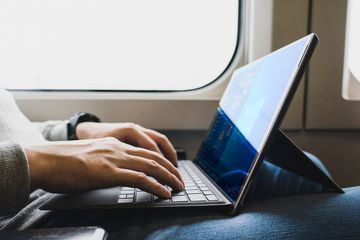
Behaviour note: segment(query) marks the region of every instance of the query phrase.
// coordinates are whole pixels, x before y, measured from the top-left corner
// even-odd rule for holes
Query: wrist
[[[31,189],[34,190],[42,187],[42,174],[44,171],[44,165],[42,160],[41,159],[41,154],[30,146],[28,146],[23,148],[28,161],[29,168],[30,182]]]
[[[91,122],[82,122],[77,125],[75,130],[76,134],[76,135],[79,140],[88,139],[96,138],[97,137],[93,136],[93,131],[90,130],[94,128],[94,124],[95,125],[99,123]]]
[[[77,129],[79,129],[78,126],[79,125],[82,123],[89,122],[101,122],[101,120],[96,116],[92,114],[83,112],[79,112],[70,118],[67,126],[68,134],[68,140],[76,140],[89,138],[86,136],[81,136],[84,138],[82,138],[78,135],[78,130],[81,135],[82,131]]]

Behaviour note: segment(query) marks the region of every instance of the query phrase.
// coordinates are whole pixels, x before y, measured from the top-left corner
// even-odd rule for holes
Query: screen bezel
[[[211,179],[210,179],[221,192],[229,199],[233,206],[229,213],[232,215],[237,213],[240,209],[246,196],[247,192],[251,185],[252,181],[264,158],[266,153],[270,146],[271,142],[279,128],[285,114],[288,108],[298,86],[300,82],[302,76],[318,41],[317,36],[313,33],[292,43],[264,57],[259,59],[251,64],[261,61],[265,58],[272,57],[270,56],[279,51],[283,51],[292,45],[298,43],[296,42],[307,40],[301,55],[299,58],[297,67],[293,71],[289,83],[284,93],[284,97],[282,98],[282,102],[279,107],[275,112],[275,116],[267,136],[262,147],[256,155],[252,164],[250,168],[249,173],[245,179],[241,187],[236,201],[231,200],[227,194]],[[200,170],[206,174],[196,161],[195,160],[196,165],[200,168]],[[235,71],[232,78],[236,75]]]

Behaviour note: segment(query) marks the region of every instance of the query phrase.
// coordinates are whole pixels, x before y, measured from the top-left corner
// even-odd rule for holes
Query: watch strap
[[[77,112],[79,113],[75,113],[71,118],[70,116],[69,121],[67,125],[68,136],[68,140],[78,140],[78,138],[76,134],[76,128],[78,125],[79,124],[83,122],[101,122],[101,120],[96,116],[92,114],[83,112]]]

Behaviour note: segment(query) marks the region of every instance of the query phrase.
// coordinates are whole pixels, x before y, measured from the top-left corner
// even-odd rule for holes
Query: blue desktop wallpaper
[[[257,153],[256,151],[240,132],[222,110],[219,107],[208,136],[204,142],[197,157],[196,162],[217,184],[220,188],[224,190],[231,199],[235,201],[245,178]]]

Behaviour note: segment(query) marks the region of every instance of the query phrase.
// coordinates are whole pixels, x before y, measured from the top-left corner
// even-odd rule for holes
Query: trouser
[[[110,239],[242,239],[346,239],[360,239],[360,187],[345,189],[346,194],[326,193],[321,186],[264,161],[255,179],[245,204],[239,215],[235,216],[227,216],[223,213],[212,209],[192,210],[163,210],[158,212],[138,211],[129,210],[125,212],[109,211],[55,212],[39,227],[101,226],[108,231]],[[325,171],[326,170],[319,160],[309,154],[311,159]]]

